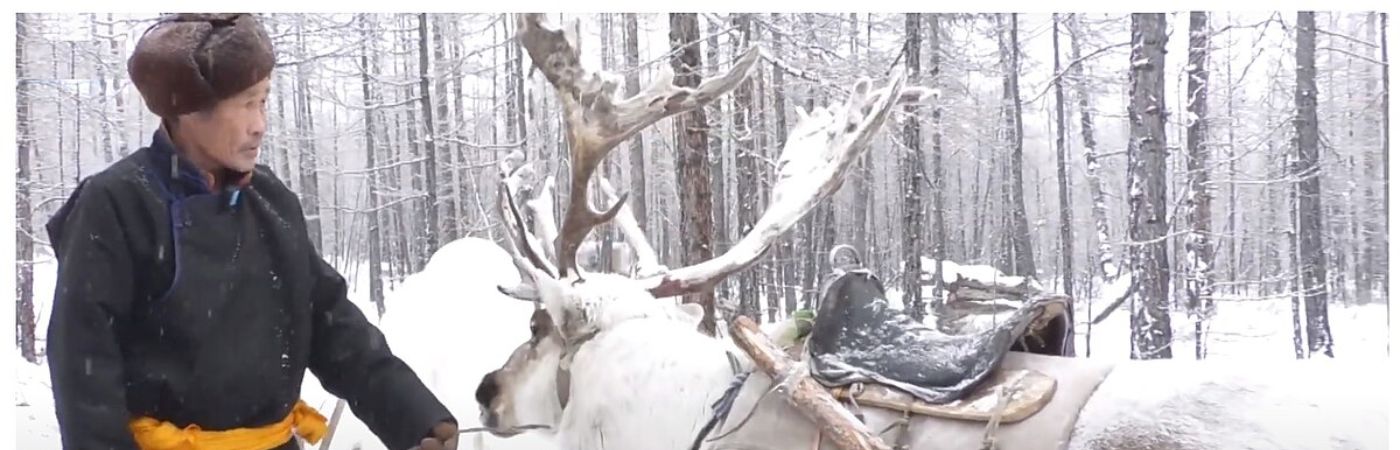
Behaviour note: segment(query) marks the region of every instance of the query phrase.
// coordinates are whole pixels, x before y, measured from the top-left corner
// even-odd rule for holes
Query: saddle
[[[884,295],[884,284],[867,270],[842,271],[828,283],[805,341],[805,355],[812,377],[830,390],[836,398],[864,405],[944,418],[1012,423],[1028,418],[1049,402],[1055,391],[1057,380],[1040,372],[1026,369],[1001,369],[1001,362],[1015,346],[1026,352],[1026,337],[1043,337],[1045,330],[1065,329],[1065,297],[1038,295],[993,316],[992,323],[950,331],[941,326],[933,327],[917,322],[889,304]],[[1050,336],[1062,345],[1065,336]],[[1042,349],[1034,353],[1058,353]],[[1039,339],[1043,348],[1047,339]]]

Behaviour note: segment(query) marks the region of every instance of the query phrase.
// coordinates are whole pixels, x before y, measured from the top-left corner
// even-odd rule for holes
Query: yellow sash
[[[315,445],[328,432],[327,419],[303,401],[299,400],[289,415],[279,422],[257,428],[243,428],[220,431],[205,431],[193,423],[182,430],[171,423],[147,417],[138,418],[131,421],[129,426],[140,449],[145,450],[268,450],[284,444],[291,438],[293,431],[307,441]]]

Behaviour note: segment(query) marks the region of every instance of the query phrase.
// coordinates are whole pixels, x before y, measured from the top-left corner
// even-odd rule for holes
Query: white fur
[[[1384,449],[1385,403],[1379,395],[1366,396],[1344,386],[1355,381],[1371,387],[1382,385],[1378,369],[1365,370],[1317,361],[1284,362],[1268,368],[1216,362],[1162,361],[1121,362],[1082,410],[1073,438],[1063,447],[1070,450],[1119,450],[1155,448],[1191,450]],[[735,349],[731,343],[696,332],[697,317],[669,300],[656,300],[637,292],[615,298],[595,297],[584,303],[599,332],[573,359],[572,398],[561,416],[555,436],[561,448],[585,450],[685,449],[711,414],[710,407],[733,379],[725,351]],[[739,432],[704,447],[710,449],[810,449],[816,435],[816,427],[776,394],[758,400],[771,384],[769,378],[759,373],[750,377],[726,425],[715,433],[731,430],[756,406],[758,412]],[[916,424],[911,431],[913,448],[935,448],[940,440],[939,429]],[[887,410],[863,409],[869,429],[881,430],[898,418]],[[746,370],[752,364],[738,352]],[[1083,360],[1065,359],[1068,365]],[[626,288],[613,293],[635,292]]]

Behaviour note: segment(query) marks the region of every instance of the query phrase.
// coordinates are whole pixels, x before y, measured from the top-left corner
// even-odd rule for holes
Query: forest
[[[1114,306],[1131,311],[1132,358],[1203,358],[1217,303],[1283,301],[1292,303],[1295,356],[1334,355],[1329,308],[1388,303],[1388,16],[1380,12],[1166,13],[1162,14],[553,14],[577,40],[585,65],[616,73],[630,95],[667,67],[682,87],[725,71],[750,46],[762,47],[762,59],[749,81],[704,109],[659,122],[611,154],[598,172],[624,191],[642,229],[666,266],[678,267],[720,254],[746,233],[768,204],[776,158],[800,108],[842,101],[857,78],[883,79],[902,70],[910,84],[937,89],[936,100],[898,110],[844,185],[756,265],[694,300],[711,303],[722,318],[744,315],[773,322],[815,302],[834,245],[853,245],[917,319],[937,310],[942,282],[937,261],[987,265],[1073,296],[1074,326],[1087,328]],[[270,14],[261,16],[278,49],[262,161],[300,195],[319,251],[350,279],[368,279],[368,297],[383,315],[385,292],[423,268],[436,249],[464,237],[507,240],[496,207],[500,162],[515,152],[549,163],[556,193],[568,193],[568,152],[558,98],[515,41],[515,21],[510,14]],[[96,14],[17,14],[16,343],[28,361],[43,358],[35,271],[54,260],[43,226],[83,178],[148,144],[158,124],[127,77],[126,57],[156,15]],[[581,265],[593,271],[627,271],[629,257],[617,227],[602,226],[580,253]],[[1173,330],[1194,330],[1194,354],[1172,354]],[[1172,324],[1170,312],[1184,312],[1191,324]]]

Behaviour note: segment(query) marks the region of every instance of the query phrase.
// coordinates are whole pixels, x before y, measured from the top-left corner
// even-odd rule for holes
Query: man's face
[[[253,171],[260,152],[260,147],[266,128],[266,101],[270,87],[269,77],[245,90],[221,101],[209,110],[180,116],[177,128],[182,141],[194,144],[186,149],[197,163],[206,171],[221,167],[246,172]]]

